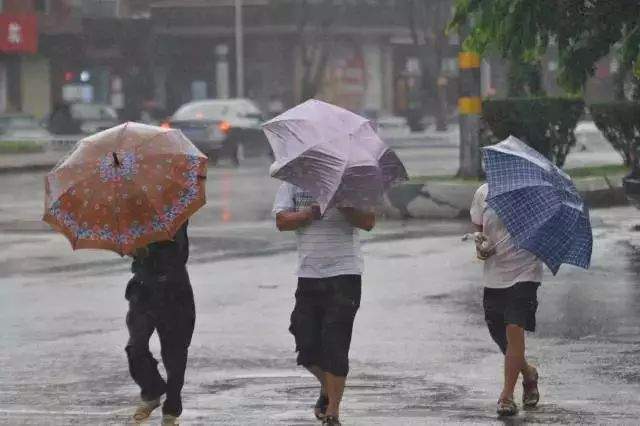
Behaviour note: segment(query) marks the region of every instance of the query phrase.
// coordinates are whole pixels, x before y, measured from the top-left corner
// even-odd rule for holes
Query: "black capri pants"
[[[483,303],[485,314],[485,319],[491,336],[504,354],[506,354],[507,347],[506,328],[508,324],[520,326],[525,330],[533,332],[536,326],[536,313],[538,305],[537,296],[537,290],[541,283],[533,282],[519,282],[508,288],[489,288],[485,287],[484,292]]]
[[[299,278],[296,294],[296,303],[291,316],[291,324],[289,330],[295,338],[298,364],[306,367],[317,366],[324,371],[340,377],[346,377],[349,370],[348,354],[351,341],[354,319],[360,305],[361,291],[361,275],[340,275],[327,278]]]

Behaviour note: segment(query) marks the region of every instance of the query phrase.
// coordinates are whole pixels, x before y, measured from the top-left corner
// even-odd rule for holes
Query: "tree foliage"
[[[484,135],[485,139],[492,139],[490,143],[495,143],[512,135],[519,138],[547,157],[560,167],[562,167],[571,149],[576,143],[575,128],[584,110],[584,100],[577,98],[529,98],[494,100],[487,100],[483,102],[483,118],[494,138]]]
[[[640,104],[635,102],[618,102],[614,103],[595,104],[590,106],[591,113],[595,123],[616,151],[618,151],[623,158],[626,166],[630,168],[633,176],[640,176]]]
[[[583,88],[588,78],[593,75],[597,61],[610,52],[612,48],[619,45],[623,68],[640,70],[640,1],[631,0],[456,0],[456,11],[450,27],[457,27],[471,20],[473,24],[465,44],[469,49],[482,53],[497,51],[507,60],[523,63],[533,63],[543,55],[551,43],[557,44],[559,55],[559,81],[568,91],[577,92]]]

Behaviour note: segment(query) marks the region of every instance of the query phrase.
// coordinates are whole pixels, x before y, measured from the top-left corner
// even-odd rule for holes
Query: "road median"
[[[453,177],[436,177],[416,177],[405,183],[392,188],[386,196],[382,212],[385,217],[396,219],[455,219],[468,218],[470,206],[475,192],[483,181],[479,180],[460,179]],[[573,177],[576,187],[590,208],[599,208],[617,206],[628,204],[623,189],[622,180],[625,174],[619,167],[610,167],[606,169],[594,170],[592,174],[576,173],[580,177]]]

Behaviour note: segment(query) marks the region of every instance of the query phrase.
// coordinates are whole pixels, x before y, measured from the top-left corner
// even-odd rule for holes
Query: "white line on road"
[[[4,409],[0,409],[0,414],[21,415],[27,414],[28,415],[50,415],[73,416],[92,416],[111,417],[120,414],[127,413],[132,410],[130,407],[117,410],[106,412],[102,412],[82,411],[74,410],[70,411],[66,410],[62,411],[50,410],[26,410]]]

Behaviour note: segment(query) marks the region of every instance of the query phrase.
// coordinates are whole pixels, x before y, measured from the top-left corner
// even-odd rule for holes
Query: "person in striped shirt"
[[[360,246],[359,229],[370,231],[375,226],[375,215],[371,212],[363,212],[351,207],[331,207],[321,217],[319,207],[309,193],[289,183],[283,183],[277,193],[273,211],[275,215],[277,228],[281,231],[296,231],[298,255],[296,302],[291,317],[290,331],[295,338],[298,364],[310,371],[320,382],[320,395],[316,403],[314,415],[328,425],[339,425],[339,409],[349,368],[348,355],[355,316],[360,304],[363,259]]]

